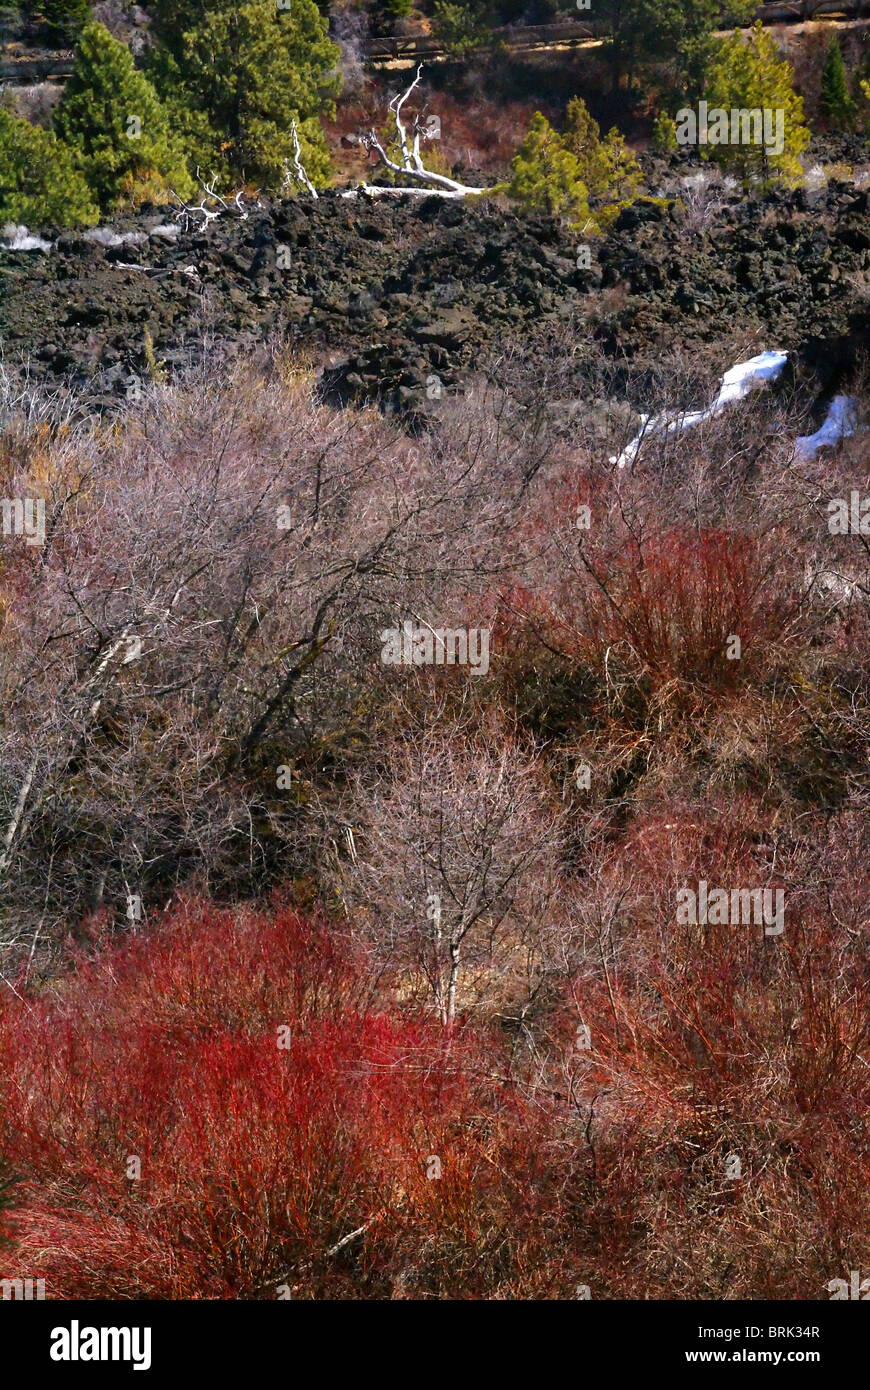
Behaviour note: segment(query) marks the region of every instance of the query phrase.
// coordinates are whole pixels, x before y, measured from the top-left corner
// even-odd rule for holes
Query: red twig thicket
[[[406,1284],[434,1292],[453,1275],[466,1293],[482,1292],[489,1250],[491,1279],[517,1272],[504,1250],[526,1240],[535,1202],[521,1180],[536,1170],[531,1113],[523,1124],[510,1082],[485,1081],[469,1047],[420,1018],[391,1017],[370,1003],[359,970],[323,928],[289,910],[234,914],[191,903],[173,912],[157,933],[104,949],[50,996],[11,1000],[0,1020],[3,1084],[0,1146],[19,1180],[12,1222],[15,1264],[45,1278],[50,1298],[232,1298],[236,1297],[400,1295]]]
[[[858,1120],[870,1099],[866,1070],[867,984],[857,950],[824,905],[826,895],[845,922],[853,897],[829,884],[791,904],[787,940],[766,940],[760,929],[676,926],[672,885],[704,873],[712,880],[756,882],[765,851],[750,817],[726,830],[689,805],[638,827],[628,860],[603,857],[570,940],[584,950],[560,972],[553,956],[547,1002],[505,1021],[502,1033],[463,1021],[451,1032],[401,1000],[401,980],[370,976],[334,931],[281,905],[268,912],[228,911],[189,901],[166,915],[159,929],[79,957],[75,971],[44,994],[6,994],[0,1021],[0,1150],[16,1178],[8,1270],[46,1279],[49,1298],[574,1297],[586,1285],[599,1297],[819,1296],[825,1281],[867,1257],[862,1223],[867,1160]],[[809,869],[792,859],[782,863],[782,880]]]
[[[521,586],[508,596],[504,605],[505,637],[509,643],[522,630],[562,657],[607,675],[608,663],[629,670],[656,691],[673,684],[718,693],[732,691],[771,667],[801,609],[801,590],[790,591],[778,567],[777,554],[753,537],[711,527],[694,532],[681,528],[654,530],[636,536],[627,531],[610,548],[578,546],[566,562],[566,573],[548,590],[532,592]],[[739,637],[739,655],[728,658],[729,640]]]

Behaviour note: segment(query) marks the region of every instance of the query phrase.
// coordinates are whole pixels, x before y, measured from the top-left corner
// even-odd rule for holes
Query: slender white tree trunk
[[[456,1006],[456,997],[460,960],[460,945],[454,941],[450,943],[450,965],[447,1001],[446,1023],[448,1028],[452,1028],[455,1020]]]

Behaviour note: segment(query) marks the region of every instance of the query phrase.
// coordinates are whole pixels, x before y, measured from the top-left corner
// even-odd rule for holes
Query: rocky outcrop
[[[163,209],[113,221],[107,235],[68,233],[58,236],[51,252],[0,250],[0,330],[7,367],[27,360],[31,375],[53,382],[73,378],[107,401],[125,393],[143,372],[146,329],[168,370],[197,354],[205,334],[243,351],[277,333],[323,370],[324,387],[338,400],[378,400],[386,409],[417,410],[472,371],[488,347],[564,322],[596,341],[604,354],[630,362],[672,347],[712,343],[734,332],[757,332],[831,374],[839,351],[846,358],[867,335],[870,291],[870,199],[853,184],[831,184],[813,196],[800,189],[749,199],[734,191],[701,231],[690,226],[678,199],[646,199],[624,210],[606,238],[591,244],[591,269],[582,268],[577,233],[553,220],[522,217],[491,204],[420,198],[386,202],[348,201],[337,195],[277,202],[251,210],[246,219],[225,215],[203,229],[180,232]]]

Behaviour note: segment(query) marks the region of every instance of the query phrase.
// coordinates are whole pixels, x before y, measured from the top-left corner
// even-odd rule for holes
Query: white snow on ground
[[[43,251],[49,251],[54,244],[30,233],[26,226],[7,223],[2,230],[2,236],[9,250],[17,251],[36,250]]]
[[[174,223],[170,224],[163,223],[152,228],[149,233],[149,237],[155,237],[169,241],[175,241],[178,237],[180,233],[180,229],[179,225]]]
[[[169,241],[176,239],[179,234],[178,226],[170,224],[161,224],[146,232],[132,231],[117,233],[106,227],[90,228],[82,233],[84,239],[108,248],[144,244],[153,236]],[[26,226],[8,223],[2,229],[0,236],[8,249],[15,251],[37,250],[48,251],[53,248],[54,243],[35,234],[31,234]]]
[[[810,460],[820,447],[835,445],[855,434],[857,427],[857,415],[855,403],[849,396],[839,395],[832,399],[823,425],[813,435],[797,437],[796,446],[796,456],[803,460]]]
[[[610,461],[621,468],[634,463],[642,445],[648,438],[679,433],[719,414],[731,404],[744,398],[753,391],[765,385],[779,376],[788,359],[788,354],[769,350],[745,362],[737,364],[724,374],[717,397],[708,408],[698,411],[674,411],[652,416],[641,415],[642,427],[639,433],[618,456],[612,456]]]
[[[112,232],[110,228],[100,227],[89,229],[83,233],[83,239],[111,248],[129,244],[142,244],[148,240],[148,234],[143,232],[127,232],[119,234]]]

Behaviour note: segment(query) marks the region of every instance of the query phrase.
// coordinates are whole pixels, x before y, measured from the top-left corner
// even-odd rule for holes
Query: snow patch
[[[718,394],[713,403],[704,410],[667,412],[652,416],[641,414],[642,429],[618,456],[611,456],[610,461],[621,468],[634,463],[642,445],[649,438],[674,435],[717,416],[731,404],[743,399],[753,391],[776,379],[782,371],[788,359],[788,354],[775,351],[767,351],[736,365],[724,374]]]
[[[48,251],[52,248],[53,243],[35,235],[30,234],[26,226],[7,223],[2,230],[2,236],[9,250],[16,251],[27,251],[31,250]]]
[[[857,412],[854,400],[842,394],[832,398],[825,421],[813,435],[797,437],[796,446],[796,456],[805,461],[811,460],[819,448],[836,445],[855,434],[857,429]]]
[[[145,243],[148,239],[147,233],[135,232],[116,233],[105,227],[97,227],[86,230],[83,235],[85,240],[96,243],[108,248],[112,248],[128,244],[134,245]]]
[[[178,237],[180,233],[180,228],[178,224],[171,223],[171,224],[162,223],[152,228],[149,233],[150,237],[156,237],[168,241],[175,241]]]

